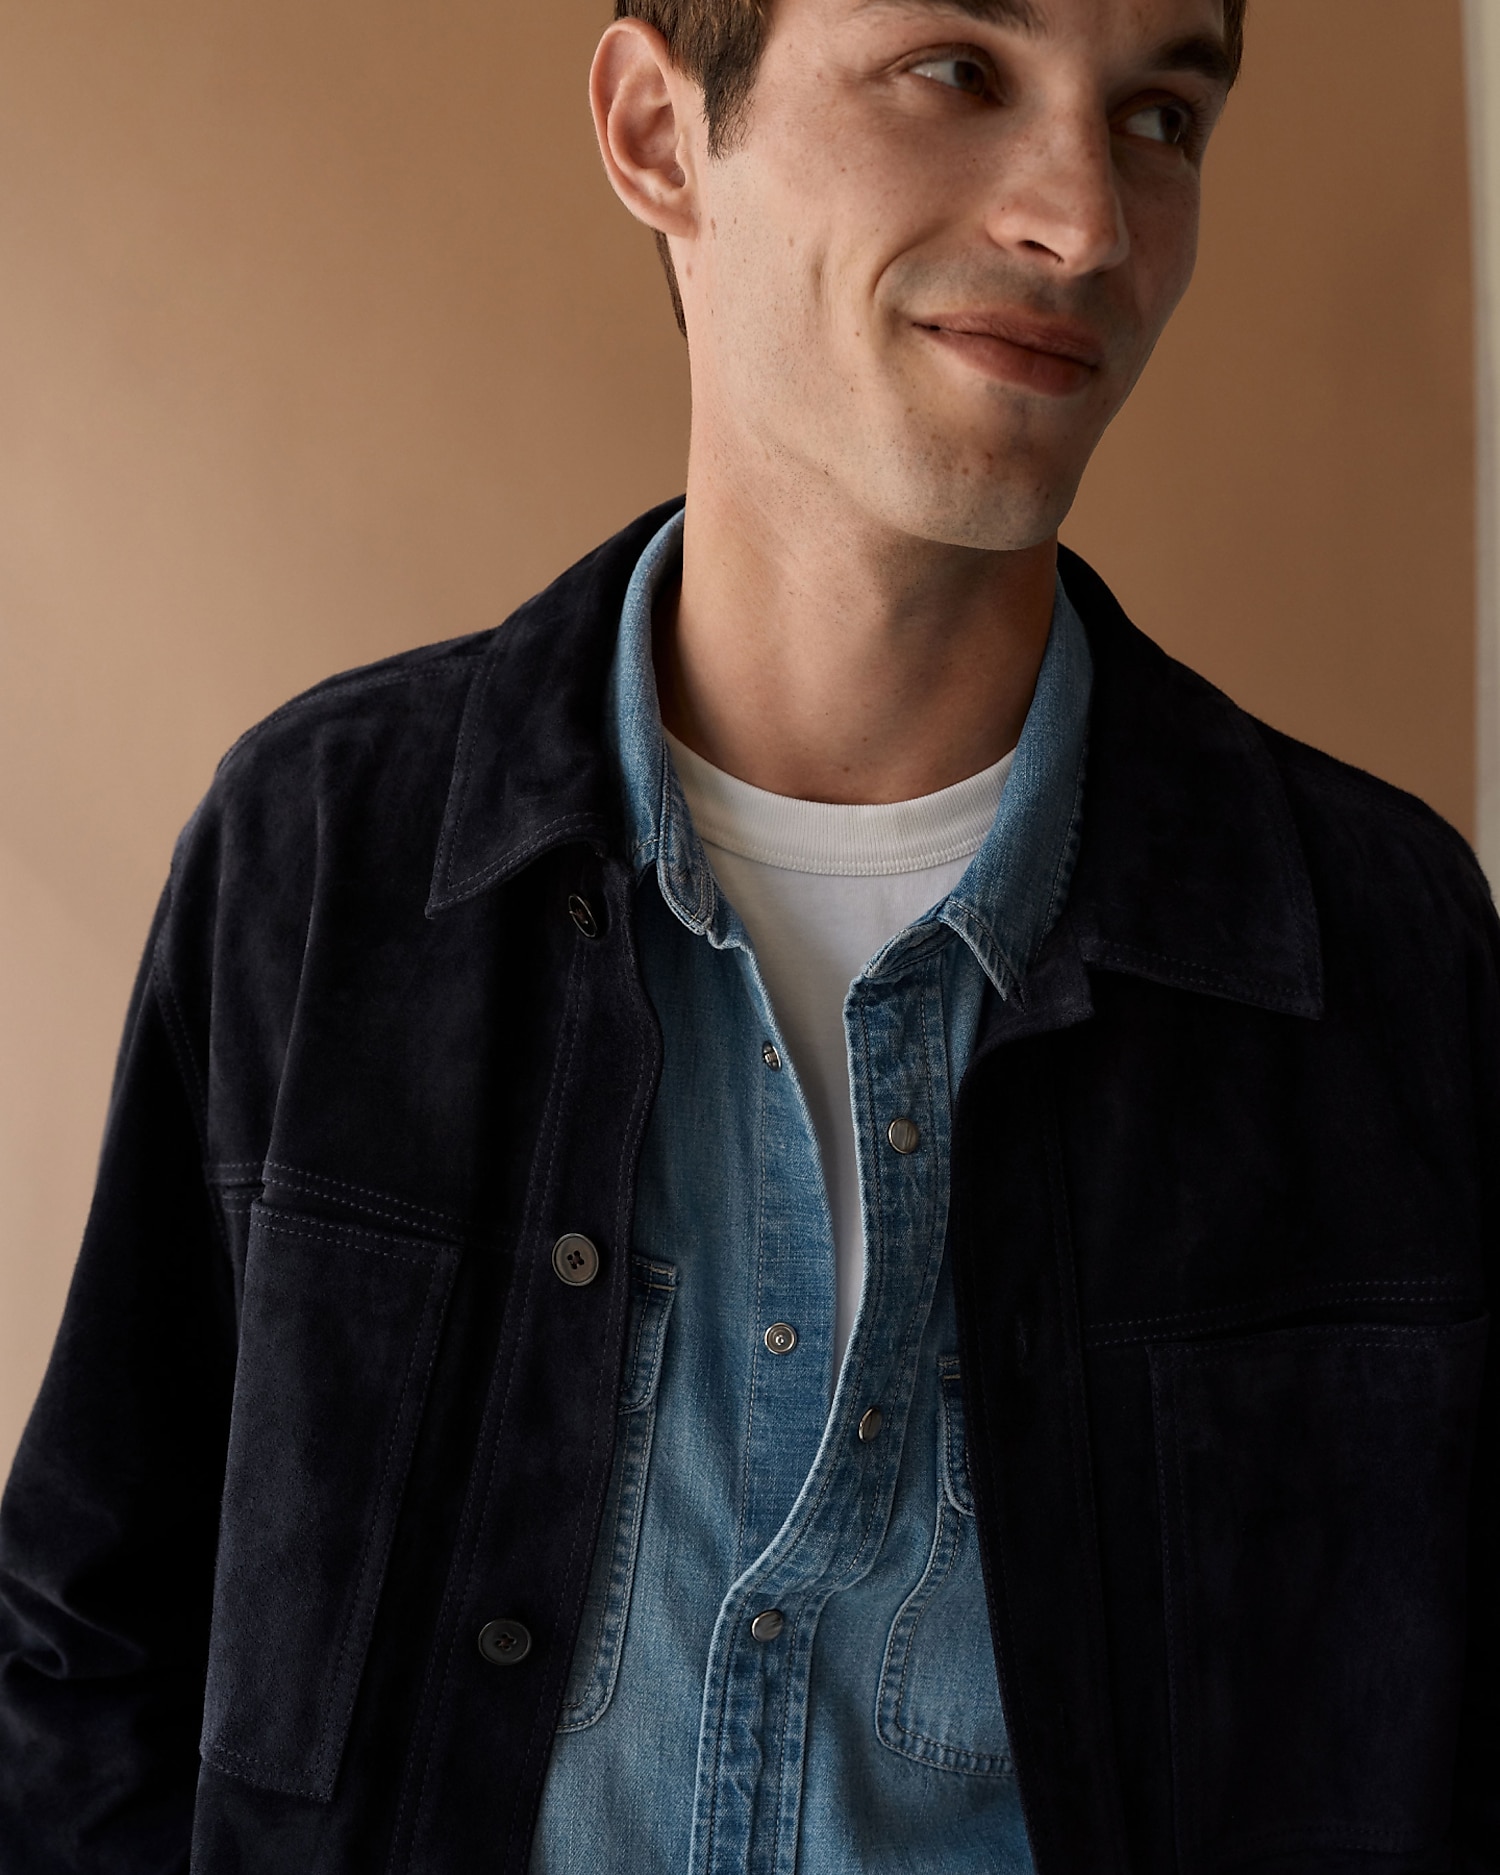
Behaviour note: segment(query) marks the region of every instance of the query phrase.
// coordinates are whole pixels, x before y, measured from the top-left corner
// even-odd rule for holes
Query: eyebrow
[[[959,13],[987,24],[1005,26],[1034,38],[1045,34],[1045,22],[1032,0],[863,0],[863,10],[918,11]],[[1225,40],[1204,33],[1168,41],[1142,62],[1151,69],[1194,73],[1227,90],[1232,85],[1235,74],[1234,64]]]
[[[1232,85],[1235,74],[1234,64],[1227,45],[1223,40],[1209,35],[1194,35],[1169,42],[1145,62],[1151,69],[1195,73],[1226,90]]]
[[[864,0],[863,10],[918,11],[938,11],[957,12],[990,24],[1007,26],[1029,35],[1039,34],[1043,27],[1040,16],[1030,0]]]

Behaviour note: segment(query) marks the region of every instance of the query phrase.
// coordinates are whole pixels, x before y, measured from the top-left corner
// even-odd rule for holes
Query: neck
[[[690,749],[733,776],[776,794],[831,803],[884,803],[936,792],[992,765],[1017,744],[1051,626],[1057,541],[1011,553],[952,546],[901,535],[816,488],[768,489],[743,473],[716,475],[695,448],[689,474],[681,588],[658,603],[654,653],[663,722]]]

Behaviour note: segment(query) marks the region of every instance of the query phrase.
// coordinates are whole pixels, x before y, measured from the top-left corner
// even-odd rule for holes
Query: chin
[[[929,432],[918,441],[910,436],[877,443],[872,436],[859,454],[862,462],[865,503],[885,524],[910,537],[989,552],[1020,552],[1053,539],[1073,504],[1087,459],[1078,451],[1037,447],[1040,437],[973,438]],[[858,460],[847,466],[857,472]]]
[[[1014,552],[1030,549],[1054,538],[1072,505],[1077,486],[1076,477],[1064,487],[1039,486],[1035,481],[1012,480],[990,476],[946,477],[918,488],[890,489],[878,505],[885,520],[906,535],[935,543],[990,552]]]

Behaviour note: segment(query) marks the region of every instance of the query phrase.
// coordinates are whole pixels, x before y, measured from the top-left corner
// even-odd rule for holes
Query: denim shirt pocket
[[[940,1356],[936,1508],[933,1540],[924,1573],[900,1607],[891,1628],[877,1697],[876,1728],[880,1742],[901,1755],[940,1770],[982,1777],[1010,1777],[1013,1768],[994,1658],[968,1467],[958,1358]]]
[[[589,1584],[558,1727],[559,1732],[579,1731],[597,1722],[607,1710],[617,1680],[629,1610],[656,1413],[657,1391],[668,1319],[675,1291],[675,1267],[633,1256],[631,1309],[624,1360],[614,1463]]]
[[[254,1786],[319,1801],[331,1799],[357,1693],[459,1251],[450,1244],[343,1225],[255,1205],[251,1212],[240,1336],[220,1523],[201,1750],[206,1765]]]

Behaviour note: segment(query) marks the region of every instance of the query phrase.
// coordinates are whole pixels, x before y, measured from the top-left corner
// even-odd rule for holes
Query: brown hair
[[[702,89],[710,155],[719,153],[729,141],[751,92],[768,34],[772,0],[616,0],[615,18],[637,18],[660,32],[675,65]],[[1235,75],[1242,61],[1247,0],[1224,0],[1226,41]],[[658,233],[657,244],[668,281],[678,325],[686,337],[685,317],[666,238]]]

